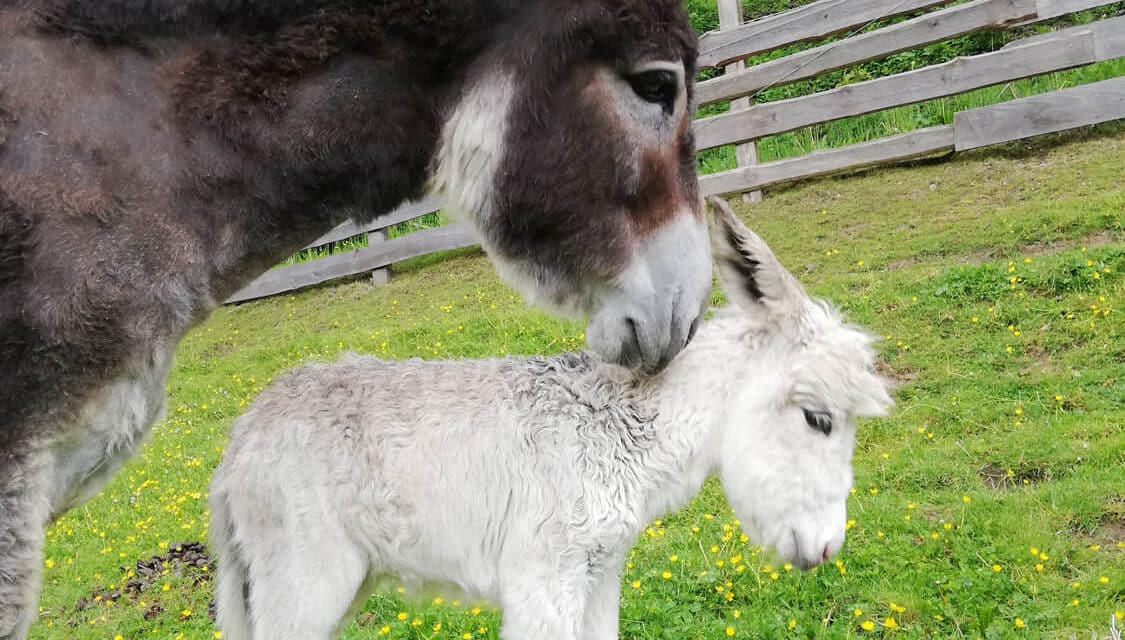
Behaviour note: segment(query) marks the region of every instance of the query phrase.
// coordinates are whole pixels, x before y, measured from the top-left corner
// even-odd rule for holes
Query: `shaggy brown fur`
[[[53,495],[32,498],[62,511],[74,487],[42,488],[60,474],[83,481],[108,475],[131,450],[106,450],[104,459],[74,475],[37,455],[81,438],[90,411],[114,382],[142,380],[153,371],[154,354],[171,349],[188,329],[249,280],[346,218],[369,219],[425,194],[443,124],[472,76],[502,67],[519,78],[506,154],[496,180],[495,213],[482,230],[498,254],[564,292],[587,291],[616,276],[674,211],[667,202],[692,203],[697,199],[691,130],[684,126],[674,146],[649,155],[638,176],[622,173],[631,149],[583,89],[595,67],[626,71],[645,57],[684,61],[689,79],[694,71],[696,41],[676,0],[0,0],[0,640],[24,626],[38,573],[40,535],[24,525],[42,516],[28,510],[27,492],[36,487]]]

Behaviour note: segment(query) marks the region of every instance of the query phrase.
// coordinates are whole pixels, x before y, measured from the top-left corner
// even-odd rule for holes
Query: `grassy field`
[[[764,204],[740,211],[807,286],[883,336],[883,366],[899,383],[894,415],[861,425],[848,545],[835,563],[806,574],[771,563],[741,533],[713,480],[690,507],[651,524],[634,549],[623,584],[622,637],[656,639],[905,637],[909,638],[1088,638],[1108,636],[1111,618],[1125,610],[1125,267],[1125,129],[1106,126],[1099,131],[935,163],[816,182],[771,195]],[[33,639],[213,638],[211,568],[174,561],[136,564],[183,542],[205,540],[207,484],[231,421],[275,374],[304,361],[333,357],[345,348],[392,357],[476,357],[512,353],[551,353],[583,346],[582,326],[533,312],[497,280],[483,256],[465,251],[447,260],[405,268],[385,287],[354,283],[222,309],[183,342],[169,385],[169,418],[157,427],[144,452],[100,496],[56,523],[49,532],[41,617]],[[495,638],[500,617],[487,606],[455,600],[412,602],[393,592],[372,599],[346,638]]]

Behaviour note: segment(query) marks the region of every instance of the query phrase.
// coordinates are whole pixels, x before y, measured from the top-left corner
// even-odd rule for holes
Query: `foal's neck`
[[[738,382],[732,376],[730,364],[731,344],[736,332],[732,323],[722,317],[704,323],[695,340],[658,375],[637,383],[647,405],[657,411],[654,427],[661,444],[653,464],[659,466],[658,483],[653,486],[645,515],[647,520],[684,507],[697,494],[705,480],[718,471],[722,424],[727,420],[726,411],[729,396]]]

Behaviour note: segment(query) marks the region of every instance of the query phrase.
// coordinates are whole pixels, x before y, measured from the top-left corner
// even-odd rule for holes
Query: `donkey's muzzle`
[[[680,216],[664,229],[652,236],[608,294],[604,296],[591,318],[587,336],[589,345],[607,361],[650,374],[662,370],[684,349],[694,336],[710,300],[712,278],[710,247],[706,223],[694,216],[685,214]]]

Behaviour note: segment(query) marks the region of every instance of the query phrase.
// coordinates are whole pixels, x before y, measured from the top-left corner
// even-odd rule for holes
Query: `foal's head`
[[[530,299],[549,308],[591,314],[587,340],[604,358],[627,365],[659,369],[688,342],[709,297],[711,266],[705,218],[697,184],[691,117],[697,41],[679,0],[529,0],[521,3],[468,73],[465,89],[448,117],[439,153],[437,182],[457,210],[474,222],[502,276]]]
[[[845,539],[846,503],[853,481],[851,462],[855,442],[857,417],[885,415],[892,402],[885,383],[874,371],[872,340],[864,331],[845,324],[831,309],[806,295],[798,281],[780,264],[764,241],[741,224],[725,203],[716,199],[715,255],[726,293],[739,310],[724,321],[724,339],[733,341],[724,376],[732,381],[722,430],[720,472],[726,494],[748,535],[803,569],[817,565],[838,553]]]

